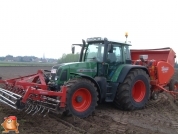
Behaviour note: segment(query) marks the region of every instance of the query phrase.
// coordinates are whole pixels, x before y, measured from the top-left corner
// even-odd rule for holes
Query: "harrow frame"
[[[63,86],[61,86],[61,88],[59,92],[51,91],[49,90],[44,78],[44,74],[43,70],[38,70],[36,74],[29,75],[17,78],[9,79],[4,80],[0,79],[0,84],[3,84],[3,88],[0,88],[0,101],[5,104],[6,104],[15,109],[22,110],[24,109],[26,105],[28,100],[32,101],[33,102],[37,102],[41,103],[55,105],[52,103],[47,102],[47,101],[51,101],[57,103],[56,106],[58,106],[54,109],[47,107],[49,113],[49,110],[58,110],[63,109],[65,108],[66,100],[66,95],[67,87]],[[50,97],[55,97],[59,99],[54,99]],[[32,106],[31,103],[27,109]],[[34,110],[33,108],[29,111],[33,111]],[[37,107],[36,110],[39,110]]]

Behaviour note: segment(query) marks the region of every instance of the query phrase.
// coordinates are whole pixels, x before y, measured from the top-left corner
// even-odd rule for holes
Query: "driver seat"
[[[116,62],[116,58],[117,60],[115,53],[109,53],[108,55],[108,59],[112,64],[112,62]]]

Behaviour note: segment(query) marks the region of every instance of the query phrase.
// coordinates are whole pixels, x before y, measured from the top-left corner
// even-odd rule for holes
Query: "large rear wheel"
[[[178,90],[176,85],[178,84],[178,81],[174,79],[171,79],[169,85],[169,90],[172,91],[177,91]]]
[[[98,95],[97,89],[94,84],[90,81],[86,79],[78,78],[70,80],[64,85],[66,85],[68,89],[67,90],[66,110],[65,114],[66,113],[71,114],[78,117],[83,118],[87,117],[92,114],[92,113],[97,105]]]
[[[118,88],[118,90],[114,101],[117,107],[124,110],[133,110],[140,109],[144,107],[148,101],[150,97],[150,80],[148,75],[144,70],[140,69],[135,69],[131,71],[130,71],[126,77],[124,81]]]

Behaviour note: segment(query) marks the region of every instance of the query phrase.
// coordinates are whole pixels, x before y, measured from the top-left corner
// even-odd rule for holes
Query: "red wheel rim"
[[[174,87],[174,91],[177,92],[178,90],[177,86],[176,85],[175,83]]]
[[[92,99],[91,94],[86,88],[81,88],[77,90],[76,90],[73,95],[72,98],[72,105],[75,110],[79,112],[83,112],[88,109],[91,104]]]
[[[139,80],[134,84],[134,85],[132,89],[132,93],[133,99],[137,102],[141,102],[143,100],[146,93],[146,87],[143,81]]]

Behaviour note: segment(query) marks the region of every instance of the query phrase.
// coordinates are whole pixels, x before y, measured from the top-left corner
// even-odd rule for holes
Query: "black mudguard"
[[[111,82],[110,85],[112,85],[112,92],[113,96],[112,94],[112,100],[114,100],[116,93],[118,89],[118,86],[123,83],[128,73],[133,69],[142,69],[146,71],[149,76],[149,73],[146,67],[139,65],[130,65],[126,64],[122,69],[120,73],[116,82]]]
[[[101,88],[97,81],[91,77],[87,75],[80,73],[71,73],[69,74],[76,75],[77,75],[84,78],[88,79],[94,83],[98,90],[99,94],[99,100],[101,100],[101,95],[102,93]]]
[[[148,70],[145,66],[137,65],[130,65],[126,64],[122,69],[122,70],[119,76],[118,77],[117,82],[119,83],[123,83],[123,82],[125,78],[129,72],[130,70],[135,69],[142,69],[146,71],[149,76],[149,74]]]

